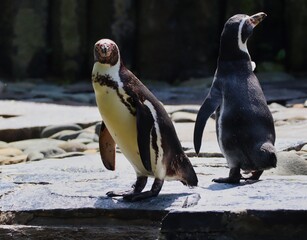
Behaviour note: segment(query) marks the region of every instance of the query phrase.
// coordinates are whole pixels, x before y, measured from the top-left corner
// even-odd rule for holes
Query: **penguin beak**
[[[261,12],[256,14],[255,14],[251,16],[250,17],[250,21],[253,27],[253,28],[257,26],[257,25],[268,15],[263,12]]]

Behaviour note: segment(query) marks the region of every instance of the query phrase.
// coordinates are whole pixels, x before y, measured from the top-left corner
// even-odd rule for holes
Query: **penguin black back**
[[[252,35],[254,27],[265,18],[266,14],[260,13],[251,16],[239,14],[232,17],[226,22],[221,36],[220,47],[217,68],[211,88],[209,93],[202,105],[198,114],[194,131],[194,145],[197,154],[200,148],[203,131],[207,120],[214,111],[217,110],[216,127],[218,142],[222,152],[227,160],[230,170],[229,177],[225,178],[214,179],[214,181],[219,182],[238,183],[241,178],[240,169],[252,172],[251,179],[258,179],[264,170],[276,166],[276,158],[274,145],[275,139],[275,133],[273,119],[268,107],[263,93],[257,78],[253,72],[255,65],[251,60],[247,47],[247,40]]]

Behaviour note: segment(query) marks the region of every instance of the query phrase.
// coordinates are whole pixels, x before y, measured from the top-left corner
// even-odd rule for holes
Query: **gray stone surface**
[[[240,211],[248,209],[263,210],[292,209],[290,210],[307,209],[307,176],[264,176],[260,182],[243,182],[239,185],[219,184],[211,182],[211,178],[228,175],[228,169],[220,165],[225,162],[223,158],[195,158],[191,159],[199,178],[199,187],[189,188],[176,181],[166,182],[159,196],[151,199],[136,203],[125,202],[120,198],[107,198],[105,192],[112,190],[121,190],[129,189],[135,180],[135,172],[122,154],[117,154],[117,168],[115,172],[105,170],[98,154],[59,160],[50,159],[28,164],[1,166],[1,173],[3,177],[1,183],[1,197],[0,201],[1,211],[23,211],[45,209],[68,209],[97,208],[114,210],[119,209],[154,210],[165,211]],[[151,180],[148,184],[147,190],[150,186]]]

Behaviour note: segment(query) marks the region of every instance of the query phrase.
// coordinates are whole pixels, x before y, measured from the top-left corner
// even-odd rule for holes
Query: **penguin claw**
[[[130,190],[126,191],[120,192],[110,191],[105,194],[109,197],[116,197],[128,195],[133,193],[133,190]]]
[[[123,198],[125,201],[134,202],[146,199],[153,197],[155,197],[159,194],[157,193],[156,193],[150,190],[151,191],[140,192],[142,193],[137,193],[127,194],[123,196]]]

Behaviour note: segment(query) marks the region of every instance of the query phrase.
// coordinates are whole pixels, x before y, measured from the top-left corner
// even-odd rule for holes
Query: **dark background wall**
[[[249,42],[249,50],[253,59],[257,64],[258,71],[286,71],[298,73],[306,72],[307,50],[307,1],[302,0],[167,0],[17,0],[1,0],[0,5],[0,77],[15,80],[22,80],[28,78],[43,78],[49,81],[70,82],[80,80],[87,81],[90,76],[92,65],[92,55],[93,43],[102,38],[110,38],[117,42],[121,50],[125,64],[143,79],[172,82],[181,81],[194,77],[204,77],[213,75],[216,65],[220,34],[226,19],[237,13],[245,13],[251,15],[260,11],[266,12],[268,16],[263,23],[256,28],[253,38]]]

